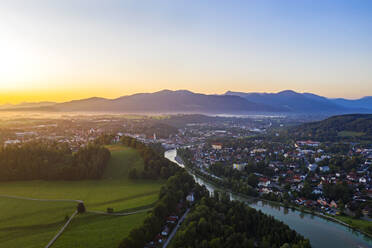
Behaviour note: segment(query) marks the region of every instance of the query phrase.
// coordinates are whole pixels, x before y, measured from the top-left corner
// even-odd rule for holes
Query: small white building
[[[17,144],[21,143],[21,141],[17,139],[13,140],[8,140],[4,142],[4,144],[5,146],[10,145]]]
[[[169,228],[167,225],[161,233],[162,236],[168,236],[169,232]]]
[[[320,172],[328,172],[330,170],[329,166],[321,166],[323,167],[319,167]]]
[[[362,177],[360,178],[359,179],[359,183],[366,183],[367,182],[366,178]]]
[[[187,201],[190,202],[194,202],[195,198],[194,200],[194,196],[192,192],[191,194],[189,194],[186,198]]]
[[[317,169],[318,165],[316,164],[309,164],[308,166],[308,170],[313,172]]]

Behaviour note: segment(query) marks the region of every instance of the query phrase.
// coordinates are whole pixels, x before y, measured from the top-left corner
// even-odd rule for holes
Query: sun
[[[0,91],[5,92],[3,91],[22,90],[33,85],[29,83],[36,79],[36,76],[38,72],[40,55],[36,49],[24,39],[27,38],[16,34],[15,32],[9,32],[5,29],[0,31]]]

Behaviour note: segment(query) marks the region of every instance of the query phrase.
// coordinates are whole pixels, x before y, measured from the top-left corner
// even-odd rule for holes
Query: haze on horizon
[[[227,1],[169,0],[150,1],[134,0],[121,1],[77,0],[55,1],[32,0],[0,1],[0,104],[30,101],[65,101],[95,96],[111,98],[142,92],[153,92],[165,89],[185,89],[201,93],[223,93],[228,90],[250,92],[276,92],[289,89],[301,92],[310,92],[329,97],[357,98],[372,94],[372,2],[359,0],[351,1],[341,0],[298,1],[292,0],[244,1],[240,0]]]

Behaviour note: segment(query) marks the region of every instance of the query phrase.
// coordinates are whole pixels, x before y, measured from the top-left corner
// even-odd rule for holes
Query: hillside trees
[[[100,178],[110,158],[110,152],[105,148],[101,146],[91,144],[86,147],[82,148],[73,155],[67,144],[62,143],[30,142],[20,145],[16,145],[0,148],[0,181],[23,180],[69,180],[92,179],[96,179]]]

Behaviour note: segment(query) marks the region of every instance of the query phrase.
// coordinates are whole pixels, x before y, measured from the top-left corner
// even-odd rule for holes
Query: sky
[[[219,94],[228,90],[250,92],[276,92],[289,89],[301,92],[310,92],[330,97],[358,98],[372,94],[372,1],[358,0],[300,0],[231,0],[227,1],[191,0],[66,0],[62,1],[44,0],[1,0],[0,5],[0,103],[17,103],[27,101],[64,101],[95,96],[113,98],[140,92],[153,92],[165,89],[187,89],[198,93]]]

